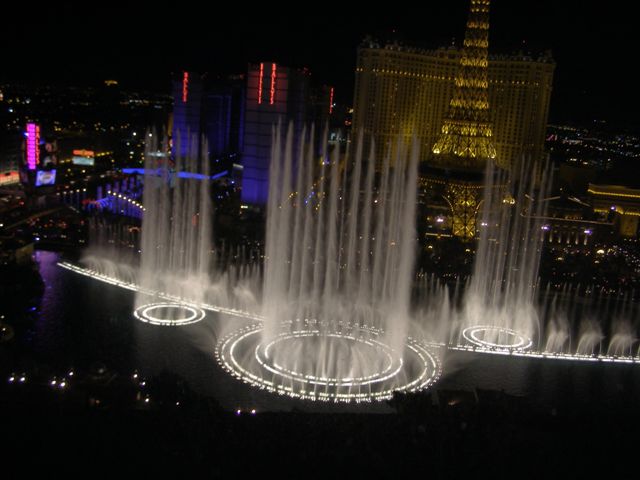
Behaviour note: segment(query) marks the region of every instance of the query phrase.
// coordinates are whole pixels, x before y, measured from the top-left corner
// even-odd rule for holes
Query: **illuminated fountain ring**
[[[404,355],[401,359],[392,348],[381,341],[383,331],[370,327],[358,327],[357,331],[343,323],[338,330],[322,332],[313,325],[294,325],[288,322],[289,329],[277,335],[267,343],[262,343],[263,323],[256,323],[235,331],[220,340],[216,346],[215,357],[223,368],[237,378],[253,386],[275,393],[301,399],[340,402],[358,402],[390,399],[395,391],[413,392],[427,388],[439,378],[441,373],[441,365],[431,346],[411,338],[407,338]],[[302,365],[289,365],[289,358],[299,358],[301,355],[287,355],[291,348],[298,348],[298,353],[315,348],[320,340],[335,351],[346,348],[353,357],[359,358],[358,373],[337,373],[331,364],[319,369],[314,365],[307,372]],[[350,360],[337,359],[333,362],[339,367],[350,364]],[[318,374],[317,370],[325,370],[325,374]]]
[[[490,325],[479,325],[465,328],[462,333],[465,340],[471,344],[482,349],[498,351],[516,351],[518,352],[526,350],[532,346],[533,342],[531,338],[517,331],[508,328]],[[500,341],[491,341],[486,338],[496,338]]]
[[[509,353],[517,356],[544,359],[585,362],[622,363],[640,365],[640,356],[619,357],[608,355],[589,355],[573,353],[555,352],[540,352],[532,350],[526,345],[515,349],[513,345],[502,345],[498,348],[488,345],[484,339],[477,339],[478,334],[474,334],[475,341],[470,338],[470,334],[467,330],[476,329],[497,328],[493,326],[477,326],[463,331],[463,335],[468,342],[467,344],[454,344],[442,345],[446,349],[456,351],[472,351],[489,354],[495,353],[502,354]],[[153,295],[171,302],[182,304],[180,299],[156,291],[145,289],[132,282],[123,280],[113,276],[66,262],[59,262],[58,266],[74,273],[111,285],[136,292],[139,291],[151,296]],[[228,307],[221,305],[215,305],[202,303],[198,307],[214,313],[227,315],[231,317],[258,322],[262,322],[262,317],[258,314]],[[505,328],[506,331],[513,332],[514,336],[526,338],[519,333]],[[527,339],[524,345],[530,344],[531,340]],[[166,321],[161,325],[167,325]]]
[[[180,326],[187,325],[199,322],[205,318],[205,312],[200,308],[193,305],[178,303],[154,303],[138,307],[134,312],[134,316],[139,320],[143,322],[155,325],[168,326]]]

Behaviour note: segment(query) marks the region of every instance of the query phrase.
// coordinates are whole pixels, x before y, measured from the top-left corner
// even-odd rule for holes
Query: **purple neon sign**
[[[27,123],[26,130],[26,142],[27,164],[29,170],[35,170],[39,162],[39,153],[40,129],[38,125],[34,123]]]

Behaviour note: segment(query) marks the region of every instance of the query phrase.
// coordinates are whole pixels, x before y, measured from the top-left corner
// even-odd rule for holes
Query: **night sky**
[[[468,0],[448,0],[437,2],[424,2],[419,9],[395,2],[388,10],[377,10],[370,2],[359,4],[367,13],[352,13],[355,4],[307,3],[298,8],[314,14],[297,13],[289,5],[261,2],[259,8],[240,1],[216,14],[205,14],[195,2],[101,2],[51,2],[41,7],[3,5],[0,33],[0,81],[22,81],[79,85],[95,84],[106,78],[116,78],[126,87],[168,92],[169,72],[188,69],[218,74],[243,72],[248,61],[274,61],[290,66],[309,67],[317,82],[335,85],[338,102],[351,102],[357,45],[367,33],[379,38],[396,38],[409,44],[430,48],[462,41],[468,5]],[[636,118],[640,105],[636,76],[630,72],[637,56],[632,28],[637,19],[626,3],[619,1],[601,3],[549,0],[493,0],[492,5],[490,51],[495,53],[552,51],[557,63],[551,121],[599,119],[621,124],[639,124]],[[349,11],[340,11],[341,5],[349,5]]]

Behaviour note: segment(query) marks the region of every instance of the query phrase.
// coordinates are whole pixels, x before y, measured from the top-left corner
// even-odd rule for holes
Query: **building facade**
[[[213,174],[231,170],[230,164],[241,149],[242,130],[244,126],[244,102],[245,80],[243,75],[220,78],[210,78],[206,75],[184,71],[172,82],[173,110],[170,129],[173,145],[173,154],[180,156],[195,155],[199,158],[207,157],[210,163],[209,171]],[[207,152],[201,151],[206,144]]]
[[[308,69],[295,69],[271,62],[263,62],[249,65],[247,79],[242,154],[243,177],[242,184],[242,203],[260,206],[266,204],[268,192],[268,180],[271,151],[273,128],[280,124],[285,131],[291,124],[294,134],[294,146],[305,128],[314,125],[321,130],[327,123],[333,107],[333,88],[325,86],[313,87]]]
[[[400,137],[406,144],[417,138],[424,166],[421,177],[422,196],[432,211],[424,213],[427,218],[436,219],[439,232],[446,225],[452,235],[468,241],[476,235],[476,221],[481,203],[485,166],[490,162],[505,170],[510,170],[523,159],[541,160],[544,154],[544,145],[554,67],[553,61],[546,55],[535,60],[526,56],[490,57],[488,52],[490,0],[471,0],[463,47],[425,51],[393,45],[378,46],[370,43],[360,48],[358,56],[354,110],[354,130],[363,134],[367,142],[373,141],[378,165]]]
[[[640,189],[632,188],[620,185],[611,185],[589,184],[587,191],[593,207],[593,211],[602,217],[614,222],[616,227],[617,233],[620,237],[635,238],[638,236],[638,232],[640,213]]]
[[[200,151],[192,152],[191,143],[193,138],[199,139],[202,133],[201,123],[203,118],[202,113],[202,106],[204,83],[202,76],[196,73],[184,71],[173,82],[172,88],[173,104],[173,109],[171,129],[171,134],[173,145],[173,154],[180,157],[185,157],[188,155],[195,155],[200,159]]]
[[[431,158],[433,146],[437,141],[453,95],[462,49],[446,48],[428,51],[392,45],[380,45],[370,42],[358,48],[354,101],[353,132],[363,131],[366,141],[375,141],[377,161],[401,135],[408,142],[414,134],[420,143],[422,160],[427,161]],[[524,55],[490,55],[488,63],[488,87],[489,119],[493,126],[493,145],[496,150],[496,159],[499,165],[512,166],[523,154],[538,159],[544,155],[544,143],[555,64],[549,56],[535,58]]]

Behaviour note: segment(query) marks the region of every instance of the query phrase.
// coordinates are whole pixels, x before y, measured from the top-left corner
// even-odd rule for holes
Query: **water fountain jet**
[[[262,308],[263,322],[234,332],[220,342],[216,353],[224,367],[245,381],[278,393],[311,400],[366,401],[390,398],[394,390],[417,390],[426,387],[438,378],[440,371],[439,359],[426,344],[409,337],[411,316],[409,305],[414,273],[415,227],[418,151],[398,143],[395,155],[385,157],[378,174],[375,159],[371,154],[365,162],[362,138],[357,144],[355,153],[344,156],[336,149],[330,154],[324,149],[316,156],[313,129],[309,134],[309,140],[294,147],[291,127],[286,137],[276,130],[273,141],[267,221]],[[320,144],[327,145],[326,136]]]

